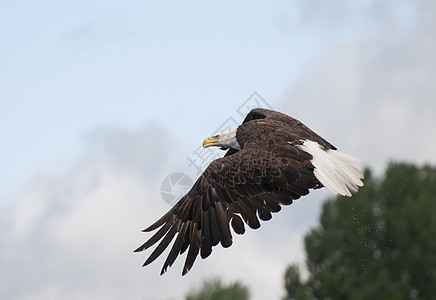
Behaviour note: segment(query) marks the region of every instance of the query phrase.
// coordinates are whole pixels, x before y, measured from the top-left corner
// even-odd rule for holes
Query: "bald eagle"
[[[227,151],[224,157],[212,161],[187,193],[162,217],[143,231],[148,232],[158,230],[151,238],[138,248],[135,252],[143,251],[160,242],[142,266],[150,264],[164,251],[175,238],[174,242],[161,271],[161,275],[172,265],[178,256],[188,250],[182,273],[183,276],[190,270],[198,254],[204,259],[210,255],[213,247],[220,243],[225,248],[231,246],[232,242],[231,226],[236,234],[244,234],[246,225],[253,229],[261,227],[259,220],[266,221],[272,219],[272,214],[281,210],[281,205],[289,205],[296,199],[308,194],[310,189],[325,187],[334,194],[349,196],[362,185],[363,174],[352,165],[360,162],[357,158],[340,152],[331,144],[296,119],[282,113],[265,109],[256,108],[249,112],[241,125],[235,129],[220,133],[207,138],[203,142],[203,147],[217,146]]]

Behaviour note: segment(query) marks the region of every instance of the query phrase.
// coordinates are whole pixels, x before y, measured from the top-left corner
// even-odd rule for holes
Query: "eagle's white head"
[[[203,147],[206,148],[210,146],[214,146],[221,147],[222,150],[225,150],[231,148],[238,150],[242,149],[241,148],[237,140],[236,135],[237,128],[235,128],[227,131],[221,132],[211,136],[207,138],[203,141]]]

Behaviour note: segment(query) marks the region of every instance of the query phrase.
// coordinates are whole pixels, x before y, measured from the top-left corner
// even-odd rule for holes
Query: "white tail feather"
[[[351,192],[356,192],[360,186],[364,186],[362,180],[364,176],[357,168],[352,165],[360,163],[360,160],[354,156],[343,153],[336,150],[325,150],[316,142],[308,140],[304,140],[302,145],[297,146],[302,150],[312,155],[313,159],[311,161],[312,165],[315,167],[314,174],[319,181],[329,190],[333,193],[345,196],[351,196]]]

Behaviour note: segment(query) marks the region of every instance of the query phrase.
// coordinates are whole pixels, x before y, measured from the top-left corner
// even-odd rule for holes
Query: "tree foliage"
[[[309,274],[307,280],[302,281],[298,266],[292,265],[287,270],[285,276],[286,299],[429,299],[433,299],[436,294],[436,169],[429,166],[418,167],[413,165],[401,163],[392,163],[388,166],[383,179],[376,180],[368,169],[365,173],[365,187],[351,198],[339,197],[325,201],[321,214],[319,226],[308,233],[305,237],[305,247],[307,255],[306,267]]]
[[[189,293],[186,297],[186,300],[248,300],[250,295],[248,288],[238,281],[225,285],[222,283],[221,279],[216,278],[204,281],[202,287]]]

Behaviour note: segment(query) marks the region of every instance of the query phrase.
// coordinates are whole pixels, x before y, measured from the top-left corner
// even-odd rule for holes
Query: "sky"
[[[305,264],[303,237],[317,222],[323,201],[330,196],[326,190],[314,191],[275,215],[258,230],[248,230],[244,236],[234,236],[233,246],[225,250],[218,245],[207,260],[198,259],[187,276],[181,277],[184,256],[180,257],[164,276],[159,276],[164,257],[145,268],[140,267],[150,253],[132,253],[151,235],[140,232],[170,208],[168,198],[162,197],[162,184],[169,175],[179,173],[194,181],[198,173],[187,160],[195,158],[202,141],[230,119],[236,124],[242,120],[241,106],[259,103],[298,118],[341,150],[362,158],[362,168],[369,167],[380,175],[390,160],[435,164],[436,88],[432,81],[436,76],[436,5],[431,1],[345,1],[249,1],[210,3],[196,1],[151,3],[142,1],[0,1],[0,167],[0,266],[0,299],[181,299],[192,288],[200,285],[204,278],[220,276],[227,282],[239,280],[250,288],[253,299],[279,299],[284,293],[282,276],[289,263]]]

